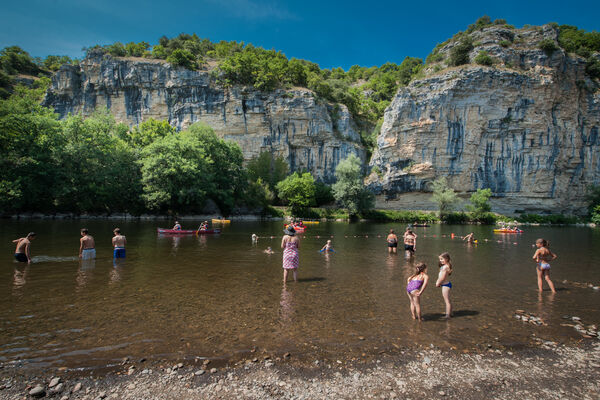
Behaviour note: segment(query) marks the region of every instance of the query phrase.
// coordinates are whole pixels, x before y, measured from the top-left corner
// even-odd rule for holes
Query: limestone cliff
[[[191,71],[173,66],[160,60],[114,58],[107,55],[95,55],[85,59],[77,66],[64,65],[54,76],[43,104],[54,108],[61,118],[70,113],[81,113],[88,115],[99,109],[108,108],[117,120],[133,126],[149,118],[167,119],[171,125],[182,129],[199,120],[211,126],[219,136],[237,142],[247,160],[266,150],[288,160],[291,170],[307,170],[326,182],[332,182],[337,163],[351,153],[355,153],[365,162],[365,151],[362,147],[355,123],[344,105],[333,106],[320,100],[310,91],[302,88],[265,93],[251,88],[237,86],[226,88],[217,84],[209,71]]]
[[[509,213],[520,211],[532,212],[577,213],[585,209],[585,190],[587,185],[600,183],[600,94],[597,84],[585,74],[585,59],[556,50],[550,57],[536,46],[544,38],[557,39],[557,30],[549,25],[518,30],[502,27],[490,27],[472,34],[474,48],[470,54],[471,61],[483,49],[496,60],[492,67],[471,64],[447,69],[443,64],[428,66],[426,77],[400,89],[387,110],[371,163],[374,168],[368,180],[369,185],[378,195],[378,207],[433,208],[429,195],[432,179],[446,175],[452,187],[464,197],[479,188],[491,188],[494,194],[493,211]],[[456,42],[452,40],[440,50],[440,57],[446,57]]]

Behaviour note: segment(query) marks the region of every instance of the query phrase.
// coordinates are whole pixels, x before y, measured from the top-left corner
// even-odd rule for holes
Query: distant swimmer
[[[82,237],[80,240],[79,258],[83,260],[90,260],[96,258],[95,243],[94,238],[88,233],[88,229],[84,228],[80,232]]]
[[[537,274],[538,288],[540,293],[543,289],[543,278],[545,279],[552,292],[552,293],[556,293],[554,285],[549,276],[550,270],[550,266],[549,262],[555,260],[558,256],[552,252],[548,249],[549,245],[548,241],[541,238],[537,239],[535,244],[537,249],[532,258],[534,259],[537,264]]]
[[[321,252],[335,252],[334,248],[333,250],[332,242],[331,240],[327,240],[326,244],[324,245],[320,251]]]
[[[258,236],[257,235],[253,233],[251,237],[253,245],[254,244],[256,244],[258,240]]]
[[[452,305],[450,299],[450,291],[452,287],[452,283],[450,282],[449,278],[452,273],[452,268],[451,259],[449,253],[445,252],[439,256],[439,265],[440,269],[437,281],[436,282],[436,287],[441,287],[446,310],[445,317],[449,319],[452,315]]]
[[[470,234],[466,235],[463,239],[463,241],[467,241],[467,243],[472,244],[475,242],[474,235],[474,234],[472,231]]]
[[[173,226],[172,230],[182,230],[182,227],[178,221],[175,221],[175,225]]]
[[[267,254],[274,254],[274,252],[271,247],[266,247],[268,248],[263,251],[263,252]]]
[[[126,253],[125,246],[127,242],[125,236],[121,234],[120,228],[115,228],[113,232],[114,236],[112,239],[112,244],[114,248],[113,258],[126,258]]]
[[[31,241],[36,238],[36,232],[29,232],[26,237],[13,240],[12,242],[16,243],[16,247],[14,256],[17,262],[25,262],[29,264],[31,263],[30,249]]]
[[[388,248],[388,252],[391,253],[397,253],[398,239],[393,229],[390,229],[390,232],[387,237]]]
[[[415,266],[415,273],[407,279],[407,285],[406,289],[410,302],[410,308],[413,319],[422,320],[422,317],[420,303],[420,296],[427,286],[429,278],[426,273],[427,267],[425,263],[420,263]]]
[[[411,256],[415,254],[416,248],[416,241],[417,235],[411,230],[407,228],[406,232],[404,234],[404,241],[405,251],[407,256]]]

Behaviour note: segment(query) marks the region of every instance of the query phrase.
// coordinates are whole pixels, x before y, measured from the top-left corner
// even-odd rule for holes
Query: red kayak
[[[220,229],[200,230],[175,230],[171,229],[157,228],[157,232],[160,234],[176,234],[180,235],[191,234],[217,234],[221,232]]]

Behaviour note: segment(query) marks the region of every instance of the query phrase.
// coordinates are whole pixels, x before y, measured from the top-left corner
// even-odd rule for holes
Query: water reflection
[[[296,310],[295,309],[294,295],[292,290],[288,289],[287,285],[283,285],[280,298],[280,309],[279,311],[281,324],[284,329],[291,328],[290,324],[292,323],[294,314]]]
[[[96,264],[96,259],[90,259],[88,260],[79,260],[79,266],[76,278],[76,288],[79,290],[83,288],[88,284],[92,277]]]
[[[29,270],[29,266],[24,266],[26,267],[15,267],[13,275],[13,290],[17,293],[13,293],[15,294],[19,293],[19,289],[21,289],[26,284],[27,280],[27,274]]]

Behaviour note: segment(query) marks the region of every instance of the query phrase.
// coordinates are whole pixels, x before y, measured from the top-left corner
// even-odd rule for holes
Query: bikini
[[[452,283],[450,282],[448,282],[444,284],[441,284],[441,287],[447,287],[451,289],[452,287]],[[444,267],[444,265],[440,267],[440,269]]]
[[[549,263],[542,261],[538,263],[538,267],[542,270],[549,270],[551,266],[550,265]]]

